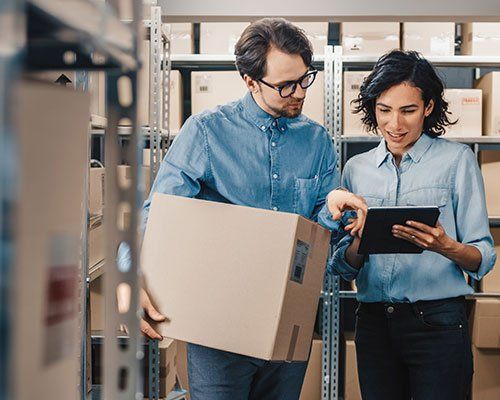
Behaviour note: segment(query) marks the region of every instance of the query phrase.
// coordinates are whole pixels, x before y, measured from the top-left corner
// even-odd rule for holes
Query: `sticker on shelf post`
[[[78,313],[78,292],[79,270],[78,266],[79,260],[79,240],[72,235],[62,234],[54,234],[50,240],[49,259],[47,264],[46,277],[44,324],[45,337],[44,342],[44,365],[52,364],[73,354],[76,347],[76,320]]]

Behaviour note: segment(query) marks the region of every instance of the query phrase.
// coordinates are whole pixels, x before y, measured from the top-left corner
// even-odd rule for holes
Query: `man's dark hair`
[[[235,47],[236,62],[236,66],[239,72],[242,77],[246,74],[255,80],[262,79],[266,74],[266,57],[270,48],[274,47],[283,52],[289,54],[299,54],[307,67],[311,65],[313,53],[312,46],[303,30],[297,27],[288,21],[282,18],[264,18],[253,23],[246,28],[243,32]]]
[[[443,98],[444,86],[442,81],[431,64],[418,53],[414,51],[404,51],[394,50],[382,56],[377,62],[373,70],[361,85],[358,98],[352,101],[356,105],[354,112],[363,114],[362,121],[369,131],[376,133],[377,129],[376,115],[375,113],[376,101],[383,92],[394,86],[405,82],[421,90],[421,95],[426,107],[431,100],[435,101],[432,113],[424,120],[424,131],[433,136],[438,136],[445,133],[445,127],[457,123],[449,120],[448,104]]]

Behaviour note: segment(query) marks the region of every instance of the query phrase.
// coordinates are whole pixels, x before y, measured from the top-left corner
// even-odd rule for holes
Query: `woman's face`
[[[409,150],[422,134],[425,118],[430,115],[433,109],[434,102],[431,100],[426,108],[422,97],[420,89],[413,86],[409,83],[403,82],[388,89],[379,96],[376,102],[376,116],[377,124],[386,142],[388,150],[395,156],[401,156]]]

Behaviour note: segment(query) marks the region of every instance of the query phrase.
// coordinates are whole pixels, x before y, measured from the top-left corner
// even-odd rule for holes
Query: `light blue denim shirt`
[[[339,184],[340,176],[335,170],[336,158],[331,138],[324,127],[302,115],[296,118],[274,118],[257,105],[251,94],[247,93],[242,99],[193,116],[186,121],[161,164],[149,197],[144,204],[144,224],[146,221],[153,193],[156,192],[299,214],[315,221],[319,211],[325,204],[326,195]]]
[[[367,256],[364,265],[358,270],[350,266],[345,260],[345,252],[352,240],[351,236],[345,235],[337,245],[329,266],[330,270],[348,280],[356,279],[359,302],[410,302],[448,298],[469,294],[473,291],[464,278],[464,272],[479,280],[493,267],[496,257],[490,232],[485,200],[483,180],[474,154],[468,146],[423,134],[411,149],[404,155],[398,169],[391,153],[387,151],[384,139],[376,149],[355,156],[346,163],[343,173],[342,185],[365,198],[369,206],[402,206],[406,205],[427,206],[439,206],[440,212],[439,220],[448,235],[459,242],[474,246],[480,251],[482,259],[479,269],[475,272],[463,270],[456,263],[435,252],[425,251],[421,254],[388,254]],[[332,219],[327,210],[321,210],[320,221],[326,225]]]

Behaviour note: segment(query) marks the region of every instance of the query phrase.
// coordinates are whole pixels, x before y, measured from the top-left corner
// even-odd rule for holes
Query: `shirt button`
[[[260,129],[264,131],[266,128],[263,124],[260,128],[262,128]]]
[[[278,126],[277,125],[277,121],[274,121],[273,124],[274,127]]]
[[[276,142],[273,142],[271,143],[272,147],[276,147]]]
[[[278,207],[273,207],[273,209],[272,207],[273,211],[278,211]]]
[[[285,131],[285,128],[283,127],[281,127],[281,131]]]
[[[390,314],[394,312],[394,308],[393,306],[389,306],[388,308],[387,306],[387,312],[390,313]]]
[[[273,178],[276,179],[278,178],[278,175],[277,174],[273,174]]]

